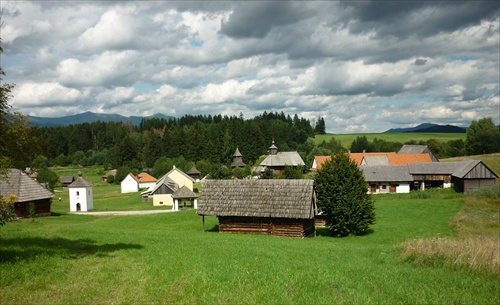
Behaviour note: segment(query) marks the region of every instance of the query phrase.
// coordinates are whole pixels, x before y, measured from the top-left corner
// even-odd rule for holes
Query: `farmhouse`
[[[315,236],[315,215],[317,214],[316,197],[312,180],[295,180],[256,179],[252,180],[207,180],[203,182],[203,192],[197,213],[202,216],[208,215],[217,216],[219,221],[219,232],[234,233],[266,234],[278,236],[307,237]]]
[[[294,151],[286,152],[278,152],[278,148],[275,145],[273,140],[271,147],[269,147],[269,155],[260,163],[259,170],[262,172],[267,169],[271,169],[276,175],[280,174],[285,168],[286,166],[295,167],[301,165],[305,165],[304,161],[303,161],[298,152]]]
[[[162,176],[155,184],[142,193],[143,201],[153,201],[153,205],[156,206],[170,205],[173,206],[173,201],[172,194],[178,190],[178,184],[166,175]]]
[[[121,193],[137,192],[141,189],[148,188],[154,185],[157,181],[157,179],[145,172],[142,172],[136,176],[134,174],[130,173],[122,180],[121,185]]]
[[[193,183],[196,181],[191,177],[179,169],[173,165],[173,169],[166,174],[155,183],[155,184],[148,188],[148,190],[142,193],[143,201],[153,201],[153,206],[171,205],[175,209],[173,194],[179,189],[184,187],[191,192],[189,193],[190,197],[193,193]],[[187,199],[187,197],[182,197],[186,195],[186,192],[183,191],[182,196],[177,199]],[[198,197],[195,194],[194,197]]]
[[[37,216],[47,216],[51,215],[51,203],[52,199],[55,195],[39,183],[35,181],[24,172],[18,169],[9,169],[6,174],[0,175],[0,196],[4,196],[8,198],[13,194],[17,196],[17,201],[14,205],[16,217],[28,217],[29,215],[28,205],[33,202],[35,206],[35,212]]]
[[[383,166],[361,166],[365,179],[368,184],[368,193],[374,194],[383,193],[410,193],[410,186],[413,180],[413,178],[409,171],[408,166],[406,165],[387,166],[381,165]]]
[[[464,192],[485,187],[493,187],[498,176],[482,162],[477,160],[464,160],[459,162],[438,162],[416,163],[410,163],[406,165],[386,166],[360,166],[366,181],[369,185],[368,192],[373,194],[382,193],[407,193],[411,190],[424,190],[430,188],[447,188],[454,187],[457,192]]]

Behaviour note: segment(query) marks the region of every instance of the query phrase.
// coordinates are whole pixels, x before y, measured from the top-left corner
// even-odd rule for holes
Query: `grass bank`
[[[342,146],[346,148],[349,148],[352,142],[359,136],[366,136],[371,143],[375,138],[387,141],[399,142],[404,143],[411,140],[420,141],[426,141],[430,139],[435,139],[441,142],[448,142],[446,141],[461,139],[465,141],[466,135],[465,133],[417,133],[410,132],[406,133],[366,133],[344,134],[335,134],[315,135],[315,143],[318,144],[323,141],[327,142],[333,137],[337,140],[341,142]]]
[[[308,239],[300,239],[253,235],[234,235],[217,233],[217,218],[206,217],[207,232],[201,231],[201,218],[191,210],[174,213],[140,216],[83,216],[67,214],[37,219],[34,223],[24,220],[8,224],[0,229],[0,304],[79,304],[83,303],[116,304],[200,303],[331,304],[391,304],[400,303],[423,304],[499,304],[500,281],[490,274],[449,267],[441,264],[422,265],[402,260],[397,246],[409,240],[437,237],[446,238],[456,236],[449,221],[465,206],[460,198],[394,199],[380,197],[376,203],[377,222],[371,235],[338,239],[323,236],[325,229],[318,229],[319,236]]]
[[[401,246],[403,258],[407,261],[422,266],[429,266],[442,265],[457,269],[470,270],[482,274],[490,274],[500,280],[500,186],[493,189],[480,190],[463,195],[464,208],[452,218],[452,225],[456,235],[452,237],[443,237],[421,238],[405,242]]]

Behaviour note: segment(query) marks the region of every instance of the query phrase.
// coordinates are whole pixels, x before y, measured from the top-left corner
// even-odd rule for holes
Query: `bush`
[[[115,179],[115,176],[113,175],[109,175],[107,178],[107,182],[111,184],[114,183]]]

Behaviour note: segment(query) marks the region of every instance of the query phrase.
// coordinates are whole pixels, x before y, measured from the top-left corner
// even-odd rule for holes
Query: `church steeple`
[[[237,146],[236,149],[233,155],[232,167],[243,167],[246,165],[242,160],[242,155],[239,150]]]
[[[269,154],[272,155],[277,155],[278,151],[278,149],[275,145],[274,139],[273,138],[272,144],[269,148],[268,151],[269,149]]]

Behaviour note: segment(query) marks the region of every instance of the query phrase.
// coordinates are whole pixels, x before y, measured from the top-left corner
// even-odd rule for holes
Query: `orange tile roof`
[[[321,168],[322,166],[326,161],[331,159],[331,156],[315,156],[314,159],[317,166],[317,168],[310,169],[314,171]]]
[[[411,163],[413,163],[432,162],[432,160],[429,154],[397,154],[393,155],[388,155],[389,161],[391,165],[405,165]]]
[[[386,156],[389,160],[390,165],[405,165],[409,163],[433,162],[429,154],[398,154],[394,152],[378,152],[376,153],[350,153],[351,158],[357,165],[361,165],[362,160],[366,156]],[[322,165],[328,160],[330,160],[331,156],[315,156],[315,159],[317,168],[311,170],[321,169]]]
[[[145,172],[140,172],[142,173],[138,174],[138,181],[142,183],[152,182],[156,182],[157,180],[157,179]]]

